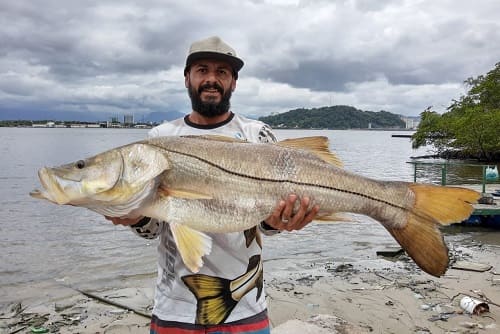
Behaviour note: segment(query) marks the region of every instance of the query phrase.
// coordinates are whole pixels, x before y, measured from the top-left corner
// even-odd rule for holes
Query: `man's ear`
[[[189,73],[186,73],[185,78],[185,88],[188,88],[189,86]]]
[[[238,80],[233,79],[231,85],[231,90],[233,93],[236,87],[236,81]]]

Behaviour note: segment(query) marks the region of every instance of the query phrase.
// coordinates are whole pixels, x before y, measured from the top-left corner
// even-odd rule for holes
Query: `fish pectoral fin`
[[[210,254],[212,246],[212,240],[210,236],[183,225],[172,223],[170,223],[170,228],[179,253],[184,263],[189,270],[194,273],[197,273],[203,265],[203,256]]]
[[[323,136],[314,136],[312,137],[296,138],[288,139],[278,142],[277,145],[290,148],[307,150],[314,154],[319,158],[324,161],[337,167],[343,167],[343,164],[339,157],[329,150],[328,138]]]
[[[231,281],[227,279],[211,276],[199,274],[183,276],[182,279],[185,284],[197,299],[196,323],[202,325],[215,324],[219,324],[224,322],[233,310],[237,303],[231,296],[230,285]]]
[[[186,199],[212,199],[212,196],[204,193],[198,192],[191,190],[179,189],[169,188],[162,186],[158,187],[158,192],[161,196],[168,197],[168,196]]]

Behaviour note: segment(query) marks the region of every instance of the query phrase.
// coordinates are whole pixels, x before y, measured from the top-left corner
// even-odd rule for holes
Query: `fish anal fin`
[[[312,137],[294,138],[290,139],[286,139],[277,143],[277,145],[296,149],[303,149],[311,152],[324,161],[333,165],[337,167],[342,167],[343,164],[339,157],[330,151],[329,148],[328,138],[323,136],[314,136]]]
[[[170,223],[170,228],[178,250],[183,261],[187,268],[192,272],[197,273],[203,265],[203,256],[210,254],[212,246],[212,239],[207,235],[183,225],[172,223]]]
[[[196,323],[203,325],[210,325],[223,323],[227,318],[238,302],[231,298],[230,281],[226,279],[217,277],[199,274],[182,277],[182,280],[194,295],[197,300],[197,304]]]
[[[161,196],[166,197],[170,196],[173,197],[181,198],[186,199],[212,199],[212,196],[211,196],[207,194],[191,190],[179,189],[169,188],[164,186],[160,186],[159,188],[158,186],[158,192]]]

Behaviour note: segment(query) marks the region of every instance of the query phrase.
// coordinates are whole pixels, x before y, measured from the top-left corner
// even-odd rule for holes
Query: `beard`
[[[216,83],[212,84],[207,84],[200,86],[198,90],[197,90],[189,84],[188,90],[189,96],[191,100],[192,108],[193,110],[206,117],[211,118],[224,114],[229,111],[230,107],[230,100],[232,93],[231,89],[224,93],[224,89]],[[205,102],[201,100],[201,94],[204,89],[216,89],[221,95],[221,101],[217,103],[210,101]]]

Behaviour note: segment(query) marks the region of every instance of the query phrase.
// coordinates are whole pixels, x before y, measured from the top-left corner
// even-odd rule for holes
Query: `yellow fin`
[[[410,184],[410,188],[415,195],[414,205],[408,214],[408,218],[405,224],[394,224],[392,228],[384,225],[420,268],[430,274],[439,277],[446,272],[449,260],[448,255],[448,249],[438,228],[439,225],[446,225],[455,222],[459,222],[469,217],[473,210],[471,203],[475,202],[481,195],[471,189],[415,184]]]
[[[202,257],[209,254],[211,252],[212,244],[212,239],[208,235],[190,228],[184,225],[170,223],[170,228],[178,250],[181,257],[184,263],[189,270],[195,273],[197,273],[203,265],[203,261]]]
[[[447,187],[422,184],[412,184],[409,186],[415,195],[415,204],[413,210],[418,214],[422,214],[430,216],[437,220],[442,225],[447,225],[455,222],[459,222],[468,218],[471,214],[473,210],[471,203],[476,203],[480,196],[478,192],[470,189],[458,187]]]
[[[166,197],[170,196],[179,198],[190,199],[212,199],[212,196],[202,193],[190,190],[168,188],[161,186],[158,189],[159,194],[162,196]]]
[[[314,137],[294,138],[281,141],[276,144],[280,145],[280,146],[298,149],[303,149],[311,152],[324,161],[338,167],[342,167],[343,165],[342,161],[333,153],[329,149],[328,138],[323,136],[316,136]]]
[[[210,325],[223,323],[227,318],[238,302],[231,298],[230,283],[232,281],[222,278],[199,274],[181,277],[183,281],[197,299],[196,323],[203,325]]]

